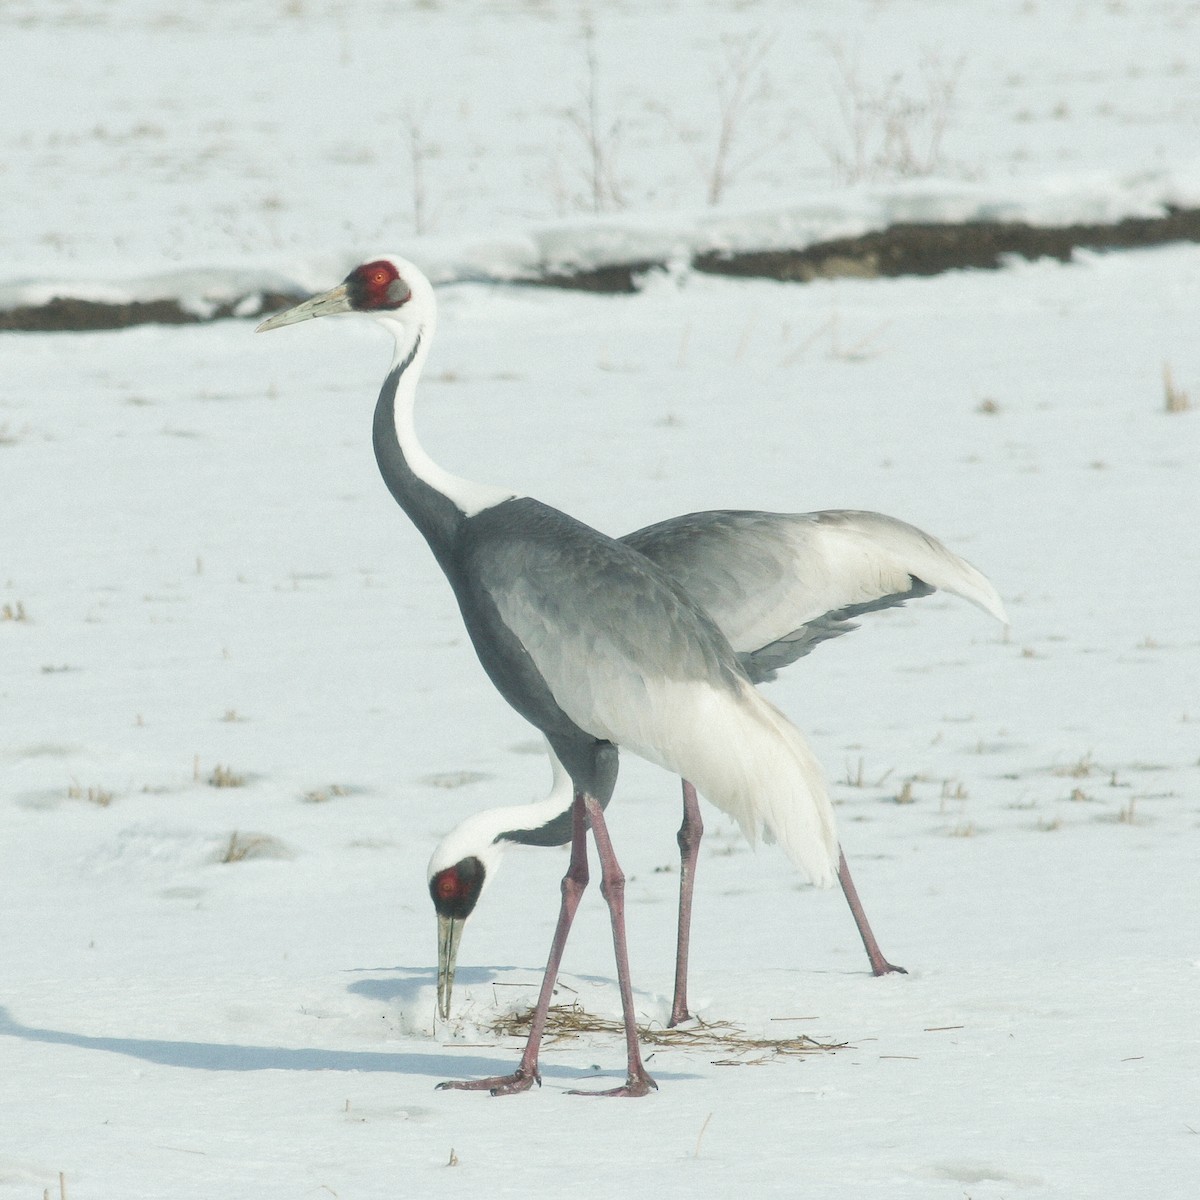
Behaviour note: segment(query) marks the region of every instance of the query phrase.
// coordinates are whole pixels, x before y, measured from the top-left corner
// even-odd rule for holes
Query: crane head
[[[386,255],[356,267],[341,284],[263,321],[257,328],[258,333],[314,318],[349,312],[360,312],[381,316],[398,315],[416,296],[432,295],[431,286],[417,267],[401,258]]]
[[[437,991],[439,1016],[448,1019],[459,942],[466,919],[474,909],[483,889],[487,875],[485,866],[479,857],[471,855],[430,875],[429,890],[438,916],[438,976]]]

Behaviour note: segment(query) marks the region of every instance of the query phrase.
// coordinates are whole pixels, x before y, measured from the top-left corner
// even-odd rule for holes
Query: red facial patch
[[[482,890],[485,872],[482,862],[474,856],[470,856],[434,875],[429,882],[430,894],[439,915],[460,919],[465,919],[472,912]]]
[[[434,881],[438,897],[444,901],[449,901],[461,898],[466,894],[467,889],[456,867],[446,869],[437,875]]]
[[[358,267],[346,279],[353,308],[362,311],[395,310],[408,301],[411,295],[410,289],[400,276],[394,264],[388,260],[383,259],[370,262]]]

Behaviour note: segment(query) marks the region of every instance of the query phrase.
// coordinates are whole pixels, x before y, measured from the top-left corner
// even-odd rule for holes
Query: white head
[[[438,1000],[441,1017],[448,1018],[458,947],[464,925],[497,871],[506,848],[513,843],[509,835],[537,830],[570,808],[574,791],[570,777],[547,743],[553,783],[545,799],[526,805],[490,809],[469,816],[439,841],[427,867],[427,882],[438,920]]]
[[[434,462],[421,446],[414,427],[413,412],[417,383],[435,331],[437,310],[433,287],[417,266],[398,256],[383,256],[356,267],[340,285],[265,320],[258,327],[259,333],[322,316],[358,312],[378,319],[392,335],[396,346],[392,369],[398,369],[390,397],[396,437],[401,456],[410,472],[456,505],[468,517],[514,497],[514,491],[457,477]],[[407,490],[407,481],[390,473],[396,465],[380,461],[381,470],[395,496],[398,487]]]
[[[438,924],[438,1008],[443,1019],[448,1018],[459,942],[466,922],[499,865],[506,843],[497,839],[496,809],[474,815],[458,826],[437,845],[427,868],[429,891],[436,911]]]
[[[423,332],[428,341],[436,318],[436,305],[432,285],[420,269],[403,257],[388,255],[374,259],[355,268],[341,284],[264,321],[258,327],[259,333],[309,319],[341,313],[358,312],[374,316],[391,326],[398,342],[414,340],[418,332]]]

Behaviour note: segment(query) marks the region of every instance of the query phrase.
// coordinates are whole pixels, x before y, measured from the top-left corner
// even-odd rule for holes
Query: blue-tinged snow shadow
[[[30,1041],[114,1053],[160,1065],[206,1071],[248,1071],[271,1070],[382,1072],[426,1076],[439,1080],[504,1074],[514,1069],[517,1057],[489,1058],[440,1052],[386,1052],[333,1050],[153,1039],[105,1037],[25,1025],[15,1020],[6,1008],[0,1005],[0,1035]],[[576,1081],[594,1073],[585,1068],[574,1068],[551,1063],[542,1066],[542,1077]]]
[[[422,1002],[432,1006],[432,998],[436,993],[436,970],[429,968],[396,967],[362,971],[376,977],[357,980],[347,987],[347,991],[381,1003],[398,1004],[403,1010]],[[526,979],[520,979],[521,972],[506,964],[458,966],[455,975],[455,995],[464,995],[469,987],[491,984],[499,987],[525,989],[535,995],[541,984],[543,968],[528,968]],[[572,973],[571,979],[600,985],[612,983],[607,977]],[[555,989],[555,997],[574,996],[575,991],[559,982]]]
[[[388,1052],[332,1050],[199,1042],[178,1040],[105,1037],[20,1024],[4,1006],[0,1006],[0,1035],[28,1041],[117,1054],[160,1065],[192,1070],[245,1072],[265,1070],[376,1072],[429,1077],[438,1080],[473,1078],[507,1074],[516,1067],[516,1053],[499,1059],[440,1052]],[[542,1077],[570,1082],[599,1078],[594,1067],[580,1068],[544,1062],[540,1066]],[[658,1079],[679,1079],[692,1077],[685,1073],[657,1071]]]

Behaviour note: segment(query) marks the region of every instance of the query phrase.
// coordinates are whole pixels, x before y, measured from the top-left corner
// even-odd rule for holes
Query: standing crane
[[[857,617],[941,590],[964,598],[1002,622],[1008,622],[999,595],[980,572],[933,537],[904,522],[878,513],[840,510],[798,514],[723,510],[687,514],[646,527],[620,539],[670,573],[705,609],[727,637],[754,684],[765,682],[822,642],[855,629]],[[426,876],[438,919],[438,1010],[445,1019],[449,1014],[457,951],[463,928],[509,844],[556,846],[570,840],[571,781],[551,750],[552,786],[548,796],[531,804],[486,810],[468,817],[437,843]],[[675,981],[669,1027],[688,1020],[687,966],[695,867],[703,828],[694,787],[683,780],[683,822],[677,836],[681,858]],[[883,956],[861,905],[844,853],[839,858],[838,877],[875,975],[900,971]]]
[[[623,1085],[597,1095],[640,1096],[657,1087],[640,1058],[625,937],[624,881],[604,820],[604,807],[613,793],[621,746],[690,781],[706,798],[735,819],[751,842],[766,830],[815,886],[833,886],[839,854],[834,815],[818,763],[797,729],[755,690],[737,655],[706,612],[669,576],[639,552],[532,498],[458,478],[435,463],[419,443],[413,419],[417,385],[435,333],[436,305],[431,284],[414,264],[389,255],[356,267],[343,283],[261,323],[260,332],[337,313],[358,312],[377,318],[394,338],[394,356],[374,410],[373,442],[384,483],[427,541],[450,583],[475,649],[489,677],[510,705],[542,732],[571,779],[573,792],[571,858],[563,883],[559,916],[528,1040],[514,1073],[481,1080],[450,1082],[441,1086],[507,1094],[527,1090],[538,1078],[538,1055],[554,984],[574,914],[588,879],[586,832],[591,827],[601,868],[601,890],[608,904],[625,1028],[627,1075]]]

